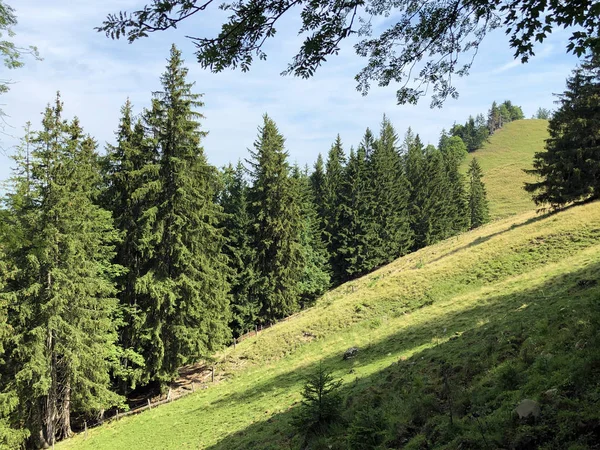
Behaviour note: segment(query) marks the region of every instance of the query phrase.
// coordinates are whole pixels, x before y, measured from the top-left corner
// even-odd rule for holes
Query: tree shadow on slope
[[[540,440],[552,441],[558,433],[572,433],[576,442],[582,430],[553,429],[557,420],[556,414],[542,423],[515,423],[509,412],[523,395],[535,397],[545,390],[551,390],[557,383],[554,372],[564,374],[567,364],[585,379],[600,375],[600,356],[583,358],[571,352],[544,364],[559,364],[545,376],[536,373],[527,381],[520,380],[520,371],[536,370],[545,354],[565,352],[581,340],[579,323],[599,316],[598,308],[589,311],[592,297],[598,298],[600,264],[593,264],[581,270],[552,278],[540,286],[506,295],[483,299],[473,307],[446,315],[442,318],[409,327],[381,341],[362,348],[355,360],[344,361],[341,354],[332,355],[320,361],[339,377],[379,361],[391,353],[399,354],[429,344],[433,345],[370,375],[345,383],[342,389],[346,404],[341,425],[331,431],[331,435],[313,438],[311,448],[351,448],[347,439],[361,411],[368,405],[383,416],[385,448],[399,448],[417,439],[422,439],[426,448],[459,445],[465,448],[490,448],[488,440],[500,446],[511,445],[515,448],[536,448]],[[287,411],[270,416],[224,438],[210,449],[262,449],[301,448],[303,440],[290,424],[296,414],[298,405],[282,405]],[[300,390],[304,377],[316,368],[317,362],[291,372],[281,374],[247,390],[230,394],[212,403],[210,409],[224,403],[239,404],[239,416],[243,417],[248,405],[275,390]],[[564,410],[573,416],[567,423],[587,423],[576,411],[588,411],[587,404],[560,396]],[[473,413],[488,414],[486,426],[473,419]],[[449,406],[448,385],[457,391],[454,406]],[[600,427],[594,428],[590,425],[585,431],[600,439]],[[581,362],[591,358],[591,366],[577,372]],[[578,391],[571,380],[560,389]],[[522,434],[535,437],[528,440]],[[586,384],[579,379],[580,388]]]
[[[494,238],[501,235],[519,228],[527,226],[545,219],[555,214],[560,211],[548,211],[519,223],[515,223],[499,231],[483,236],[477,237],[467,244],[463,245],[437,257],[428,263],[433,263],[445,258],[461,252],[468,249],[482,244],[489,241]]]

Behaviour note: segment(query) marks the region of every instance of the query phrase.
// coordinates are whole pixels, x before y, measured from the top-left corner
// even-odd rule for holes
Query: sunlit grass
[[[316,306],[245,341],[219,355],[218,373],[225,379],[208,388],[164,406],[89,431],[87,439],[80,435],[57,446],[62,449],[193,448],[299,448],[300,440],[289,423],[299,399],[304,376],[320,361],[344,381],[344,392],[349,400],[349,415],[356,404],[351,401],[376,388],[384,398],[400,395],[386,385],[406,374],[397,372],[403,363],[426,373],[436,368],[435,360],[444,357],[453,364],[463,364],[464,352],[475,355],[486,354],[486,364],[496,368],[503,348],[501,343],[488,350],[490,339],[502,333],[513,333],[540,317],[555,315],[571,301],[565,294],[576,279],[560,284],[561,277],[577,277],[579,272],[600,263],[600,204],[594,203],[569,209],[557,214],[541,217],[530,212],[495,222],[485,227],[453,238],[400,259],[363,278],[341,286],[322,297]],[[360,348],[358,356],[348,362],[342,359],[343,352],[352,345]],[[328,445],[346,449],[334,432]],[[392,410],[389,415],[400,422],[408,412]],[[495,368],[485,379],[495,380]],[[585,312],[581,311],[577,321],[586,320]],[[316,336],[312,340],[306,338],[306,333]],[[499,368],[500,377],[509,377]]]
[[[484,179],[490,204],[490,214],[492,218],[499,218],[523,212],[535,208],[530,195],[523,190],[523,183],[533,181],[533,177],[523,172],[523,169],[532,169],[533,157],[536,152],[543,151],[548,134],[547,127],[549,123],[545,120],[528,119],[508,123],[501,129],[497,131],[481,149],[469,154],[463,165],[464,172],[473,157],[477,157],[484,173]]]

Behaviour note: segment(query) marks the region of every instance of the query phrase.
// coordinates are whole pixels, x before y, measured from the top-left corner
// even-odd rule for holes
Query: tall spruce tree
[[[131,103],[128,99],[121,110],[122,114],[116,136],[116,145],[108,145],[106,155],[103,159],[104,190],[101,196],[102,205],[112,212],[115,226],[122,234],[122,240],[118,243],[115,261],[127,270],[118,280],[119,298],[124,320],[124,325],[119,332],[122,353],[120,358],[121,362],[115,377],[121,380],[119,390],[125,393],[139,383],[146,384],[149,380],[149,373],[145,370],[140,342],[143,338],[141,329],[143,313],[140,309],[136,284],[142,273],[148,266],[149,254],[152,250],[144,240],[152,228],[154,215],[150,212],[155,205],[157,193],[159,166],[156,146],[148,145],[142,121],[134,121]]]
[[[416,137],[409,127],[405,136],[403,144],[405,156],[405,172],[409,187],[409,206],[410,222],[414,238],[412,250],[414,250],[427,245],[427,237],[430,232],[430,222],[427,210],[429,200],[428,181],[426,174],[428,163],[421,140],[417,134]]]
[[[313,192],[313,196],[316,206],[318,217],[322,231],[324,234],[324,220],[325,214],[324,210],[325,186],[325,169],[322,156],[320,152],[314,165],[314,169],[310,176],[310,179]],[[325,235],[323,234],[323,239],[325,239]]]
[[[484,184],[482,180],[483,173],[479,164],[477,158],[473,158],[469,166],[468,172],[469,184],[469,200],[468,204],[469,208],[470,225],[471,229],[478,227],[485,223],[489,220],[488,204],[486,196],[486,192]]]
[[[439,148],[444,157],[450,190],[450,201],[451,203],[449,212],[450,216],[450,233],[456,234],[469,228],[468,202],[464,176],[460,172],[460,165],[467,154],[467,148],[463,141],[458,137],[447,137],[441,136]]]
[[[251,218],[249,213],[248,194],[249,187],[245,177],[245,169],[240,160],[235,167],[231,164],[223,169],[223,188],[220,197],[220,203],[223,208],[225,215],[223,226],[227,243],[225,247],[225,252],[229,258],[229,266],[231,270],[231,306],[232,316],[230,326],[235,336],[239,336],[253,329],[258,320],[260,304],[254,291],[255,283],[255,251],[252,246],[250,233],[251,229]]]
[[[152,106],[145,119],[154,146],[159,154],[156,203],[148,214],[155,216],[152,228],[141,240],[150,240],[152,248],[147,266],[135,284],[142,324],[139,338],[149,378],[164,386],[174,378],[181,365],[209,355],[230,339],[229,285],[227,278],[227,258],[222,251],[225,243],[222,228],[222,208],[215,203],[219,182],[218,170],[207,163],[200,141],[207,134],[201,130],[200,120],[204,117],[196,110],[204,104],[186,80],[188,70],[184,67],[180,51],[173,45],[166,70],[161,78],[162,90],[153,94]]]
[[[8,204],[13,213],[22,238],[20,245],[12,247],[7,258],[12,270],[1,298],[9,303],[9,322],[12,328],[4,370],[12,374],[12,382],[4,387],[6,392],[15,392],[19,400],[17,418],[30,432],[32,446],[43,447],[71,434],[71,413],[90,415],[111,406],[120,404],[121,399],[110,391],[109,372],[116,358],[116,328],[120,321],[113,279],[122,270],[112,262],[117,234],[113,227],[110,213],[96,205],[99,167],[95,141],[84,134],[77,120],[68,123],[62,119],[62,103],[58,97],[56,103],[45,110],[41,132],[36,133],[27,167],[15,176],[14,195],[9,195]]]
[[[284,139],[273,120],[265,115],[249,161],[252,184],[249,194],[249,209],[251,220],[251,231],[252,245],[256,252],[255,268],[257,279],[257,294],[261,302],[260,320],[265,323],[280,319],[296,311],[299,305],[300,283],[304,269],[304,263],[301,239],[302,227],[301,208],[287,161],[287,153],[284,148]]]
[[[346,170],[346,182],[340,197],[349,219],[339,231],[342,244],[341,249],[344,260],[344,265],[347,278],[353,278],[363,275],[377,266],[380,262],[374,251],[375,245],[379,242],[374,223],[374,209],[372,189],[372,181],[370,177],[370,169],[367,158],[366,146],[362,142],[356,152],[351,149]]]
[[[304,268],[300,282],[300,305],[304,307],[312,305],[316,299],[326,291],[330,284],[329,261],[327,250],[323,242],[321,224],[317,212],[317,207],[310,178],[306,170],[302,171],[295,165],[292,170],[292,176],[297,191],[296,196],[299,202],[302,223],[300,243],[302,247]]]
[[[567,90],[559,96],[559,107],[554,113],[549,123],[550,138],[546,142],[546,150],[535,154],[534,169],[527,172],[539,176],[540,181],[526,184],[525,189],[533,194],[534,201],[539,205],[547,204],[556,209],[571,202],[600,196],[600,44],[590,50],[583,62],[567,81]]]
[[[389,119],[384,115],[381,125],[379,138],[376,142],[370,157],[370,176],[372,183],[373,219],[377,241],[372,250],[375,254],[376,265],[386,264],[396,258],[407,253],[412,246],[413,240],[408,209],[409,193],[406,177],[401,164],[401,159],[398,146],[398,137]]]
[[[346,263],[342,248],[344,244],[340,232],[347,224],[349,219],[348,210],[344,204],[341,196],[346,188],[345,186],[348,181],[345,175],[346,160],[341,139],[339,134],[330,149],[327,157],[322,201],[324,238],[329,256],[332,273],[332,282],[337,285],[347,279]]]

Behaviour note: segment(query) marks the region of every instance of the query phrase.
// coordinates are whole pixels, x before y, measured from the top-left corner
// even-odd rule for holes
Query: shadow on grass
[[[576,310],[575,302],[592,289],[600,293],[599,283],[600,264],[593,264],[583,269],[557,276],[539,286],[502,296],[491,297],[480,301],[475,306],[409,327],[383,340],[361,348],[356,359],[344,361],[341,354],[330,355],[320,362],[333,371],[337,378],[351,371],[377,362],[390,353],[396,354],[416,349],[426,344],[432,344],[432,348],[428,348],[416,353],[405,361],[397,361],[382,370],[343,385],[342,393],[345,398],[354,398],[366,389],[385,386],[398,377],[400,373],[433,365],[450,364],[454,366],[480,363],[491,356],[481,353],[483,342],[489,342],[492,347],[500,342],[502,336],[516,333],[533,327],[539,320],[549,320],[558,330],[567,320],[563,305]],[[280,405],[289,409],[285,412],[276,414],[225,437],[218,443],[210,447],[211,450],[300,448],[302,442],[291,426],[292,418],[297,414],[297,405]],[[211,408],[228,402],[240,406],[240,416],[244,414],[244,405],[250,402],[258,401],[274,389],[283,390],[295,389],[299,392],[305,377],[315,369],[317,362],[272,378],[247,390],[230,394],[212,403]],[[486,361],[488,371],[499,364],[500,359]],[[550,295],[541,296],[539,292],[550,292]],[[506,353],[514,350],[507,344]],[[582,316],[586,316],[587,312],[581,311]]]
[[[508,232],[537,222],[545,219],[557,213],[559,211],[550,211],[536,216],[519,223],[514,224],[505,228],[505,229],[499,231],[485,236],[481,236],[466,244],[440,256],[430,261],[428,264],[436,262],[442,259],[476,246],[480,245],[498,236]]]

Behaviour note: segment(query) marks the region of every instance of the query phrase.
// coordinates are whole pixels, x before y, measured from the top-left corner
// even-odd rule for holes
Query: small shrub
[[[317,433],[324,430],[328,425],[339,419],[340,415],[342,399],[339,390],[342,381],[334,379],[331,372],[319,364],[315,371],[307,377],[302,393],[303,399],[299,412],[293,421],[293,424],[300,433],[306,436]]]
[[[368,403],[356,412],[348,431],[348,440],[349,448],[359,450],[367,450],[372,449],[383,443],[385,439],[387,430],[387,422],[382,408],[376,408]]]

